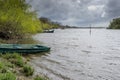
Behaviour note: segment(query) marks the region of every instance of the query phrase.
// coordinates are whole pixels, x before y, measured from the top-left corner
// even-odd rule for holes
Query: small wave
[[[46,66],[43,65],[45,64],[39,64],[35,63],[33,64],[40,67],[40,68],[45,70],[54,75],[55,75],[60,78],[64,80],[72,80],[72,79],[59,73],[58,73],[55,71],[51,69]]]

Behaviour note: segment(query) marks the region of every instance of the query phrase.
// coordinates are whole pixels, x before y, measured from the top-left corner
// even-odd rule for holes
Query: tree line
[[[51,29],[58,28],[62,25],[60,23],[52,21],[48,18],[44,17],[40,17],[39,20],[40,20],[42,29],[44,30]]]

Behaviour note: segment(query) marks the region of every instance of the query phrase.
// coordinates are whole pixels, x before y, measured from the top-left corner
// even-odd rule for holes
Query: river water
[[[56,32],[54,33],[44,33],[35,35],[34,38],[35,39],[41,42],[42,42],[43,45],[49,46],[51,47],[51,51],[45,55],[40,56],[42,55],[32,56],[32,58],[31,63],[32,63],[36,71],[35,75],[36,74],[42,74],[48,76],[50,79],[55,80],[120,80],[120,30],[116,30],[96,29],[92,29],[92,31],[91,36],[89,29],[68,29],[62,30],[58,29],[54,31]]]

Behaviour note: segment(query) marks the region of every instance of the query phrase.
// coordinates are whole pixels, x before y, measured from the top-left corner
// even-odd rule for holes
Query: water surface
[[[47,75],[50,79],[55,80],[120,80],[120,30],[113,30],[97,29],[93,29],[91,35],[90,35],[89,31],[90,33],[89,29],[67,29],[63,30],[57,29],[59,30],[55,30],[55,33],[44,33],[35,35],[34,38],[39,41],[43,42],[44,45],[52,47],[50,53],[42,56],[33,56],[31,62],[35,68],[36,70],[36,74],[40,74]]]

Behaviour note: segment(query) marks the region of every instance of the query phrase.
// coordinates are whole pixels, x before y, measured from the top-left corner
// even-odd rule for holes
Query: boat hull
[[[4,46],[5,45],[0,45],[0,53],[37,53],[46,52],[50,51],[50,48],[48,47],[37,45],[28,45],[28,47],[22,47],[25,45],[17,45],[7,44]],[[9,47],[4,47],[7,46]],[[1,46],[2,46],[2,47],[1,48]],[[11,46],[11,47],[10,48],[10,46]]]
[[[54,30],[46,30],[42,33],[54,33]]]

